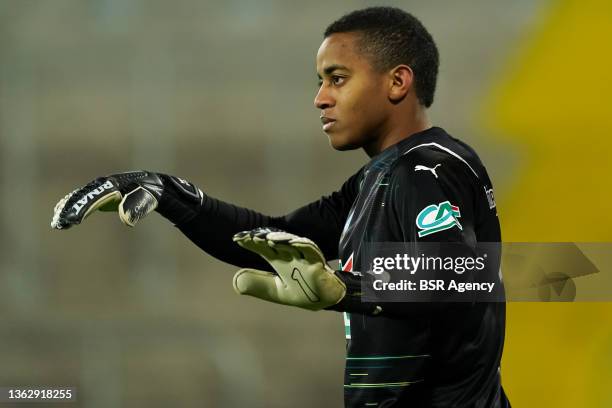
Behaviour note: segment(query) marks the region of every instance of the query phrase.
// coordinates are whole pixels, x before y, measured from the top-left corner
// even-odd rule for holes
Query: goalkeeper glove
[[[241,246],[263,257],[274,269],[276,273],[250,269],[242,269],[235,274],[233,281],[234,288],[237,293],[253,296],[268,301],[313,310],[318,310],[335,305],[343,299],[346,293],[346,286],[341,279],[336,276],[333,270],[328,267],[321,251],[315,243],[308,239],[291,234],[283,231],[266,228],[260,228],[250,231],[246,231],[236,234],[233,239]]]
[[[107,211],[118,211],[120,220],[125,224],[132,227],[141,219],[152,211],[156,210],[175,224],[185,222],[197,215],[203,200],[203,193],[194,185],[182,179],[162,174],[145,171],[134,171],[97,178],[86,185],[71,192],[58,202],[54,209],[51,227],[57,229],[67,229],[74,225],[79,224],[88,216],[96,210]]]

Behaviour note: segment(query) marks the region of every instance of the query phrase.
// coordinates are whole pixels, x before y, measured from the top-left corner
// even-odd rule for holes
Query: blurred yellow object
[[[498,199],[504,241],[574,242],[612,241],[612,219],[610,215],[612,162],[609,158],[612,150],[612,79],[608,76],[612,70],[612,2],[600,0],[553,2],[545,11],[540,28],[524,39],[517,53],[508,59],[505,70],[497,80],[480,116],[485,127],[501,137],[497,142],[506,144],[517,153],[519,164],[511,186],[506,186],[506,195]],[[506,344],[502,368],[503,383],[514,407],[611,407],[612,401],[612,303],[509,303]]]

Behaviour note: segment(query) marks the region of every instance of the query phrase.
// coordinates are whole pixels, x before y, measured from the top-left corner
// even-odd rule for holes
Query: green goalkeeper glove
[[[195,216],[199,211],[203,198],[203,192],[192,184],[182,179],[173,176],[145,171],[134,171],[97,178],[86,185],[71,192],[58,202],[54,209],[54,213],[51,223],[51,227],[57,229],[66,229],[81,223],[85,218],[97,210],[104,211],[118,211],[120,220],[125,224],[132,227],[141,219],[156,209],[160,214],[176,224],[187,221]]]
[[[263,257],[274,269],[276,273],[251,269],[242,269],[235,274],[233,281],[234,288],[237,293],[255,297],[268,301],[313,310],[318,310],[335,305],[343,299],[346,293],[346,285],[335,275],[333,270],[328,267],[321,251],[315,243],[308,239],[291,234],[283,231],[266,228],[259,228],[251,231],[245,231],[234,235],[233,239],[241,246]]]

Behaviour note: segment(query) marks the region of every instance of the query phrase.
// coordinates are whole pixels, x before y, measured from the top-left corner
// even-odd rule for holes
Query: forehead
[[[324,39],[317,53],[316,59],[317,69],[318,73],[323,73],[326,67],[341,65],[351,69],[363,68],[364,64],[369,66],[367,59],[358,52],[358,46],[359,34],[355,33],[335,33]]]

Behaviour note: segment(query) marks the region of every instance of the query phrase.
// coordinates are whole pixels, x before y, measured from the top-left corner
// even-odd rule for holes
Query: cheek
[[[352,96],[352,103],[350,107],[352,116],[363,126],[369,127],[374,126],[383,119],[385,115],[387,99],[382,93],[380,87],[370,86],[372,87],[365,87],[356,92]]]

